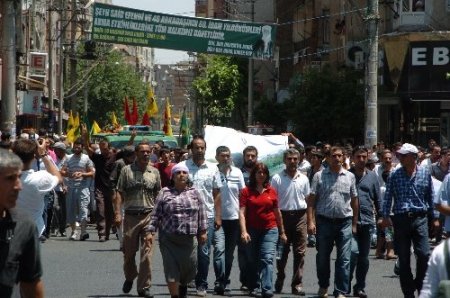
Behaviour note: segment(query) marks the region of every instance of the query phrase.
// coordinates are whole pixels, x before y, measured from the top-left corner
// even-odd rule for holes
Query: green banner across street
[[[189,17],[157,13],[98,3],[94,4],[92,36],[94,40],[102,42],[179,50],[188,51],[249,57],[261,59],[269,59],[273,57],[273,49],[276,31],[276,25],[268,24]]]

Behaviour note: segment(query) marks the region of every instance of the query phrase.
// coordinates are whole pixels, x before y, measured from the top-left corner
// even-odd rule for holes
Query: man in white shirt
[[[37,225],[37,232],[39,237],[45,231],[45,224],[42,215],[45,207],[44,198],[45,194],[54,189],[58,184],[63,181],[58,169],[51,158],[46,152],[45,144],[42,140],[39,144],[35,140],[19,139],[13,144],[13,151],[21,159],[24,164],[21,179],[23,187],[18,197],[16,206],[12,211],[17,210],[22,211],[30,215]],[[41,159],[45,167],[46,171],[35,171],[31,169],[31,165],[35,160],[35,154]]]
[[[281,257],[277,261],[277,278],[275,284],[275,293],[281,293],[285,276],[285,268],[287,263],[289,251],[289,247],[292,243],[293,251],[293,277],[291,283],[291,290],[293,295],[306,295],[302,285],[304,261],[306,252],[307,236],[307,218],[306,214],[307,206],[306,199],[310,192],[310,187],[308,178],[298,170],[298,165],[300,158],[300,154],[296,149],[290,148],[284,152],[283,160],[286,166],[286,169],[272,177],[271,184],[278,193],[279,206],[283,218],[283,222],[287,238],[287,242],[281,250]]]
[[[241,190],[245,187],[244,178],[241,170],[231,165],[231,156],[230,149],[225,146],[219,146],[216,150],[216,159],[218,163],[222,185],[220,189],[221,199],[221,209],[222,226],[225,238],[225,291],[229,292],[230,279],[230,275],[233,262],[235,249],[240,239],[239,212],[239,195]]]

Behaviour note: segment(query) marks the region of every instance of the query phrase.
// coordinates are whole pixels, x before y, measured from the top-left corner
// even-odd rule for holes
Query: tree
[[[227,119],[229,119],[237,101],[242,82],[242,77],[238,68],[239,68],[235,58],[227,56],[213,55],[200,55],[199,59],[207,66],[201,70],[200,75],[193,81],[193,87],[196,92],[198,105],[202,106],[203,112],[204,122],[213,125],[223,125],[227,123]]]
[[[88,82],[88,117],[90,121],[95,120],[102,126],[107,124],[111,124],[111,116],[114,111],[120,121],[124,119],[123,114],[123,100],[125,96],[131,97],[136,97],[138,105],[139,115],[142,115],[146,105],[145,101],[146,87],[135,70],[135,66],[127,63],[123,53],[116,51],[107,51],[99,54],[98,60],[88,61],[82,61],[85,63],[80,63],[79,72],[85,72],[78,77],[87,76]],[[93,67],[87,75],[85,69],[89,69]],[[125,125],[125,120],[121,122]]]
[[[291,89],[292,99],[287,102],[291,107],[288,117],[295,128],[296,134],[303,140],[307,142],[313,142],[319,140],[333,142],[341,141],[344,139],[351,138],[360,143],[363,141],[364,133],[364,120],[365,116],[364,105],[364,88],[361,79],[361,73],[354,70],[345,69],[335,70],[326,65],[321,71],[311,70],[298,77]]]

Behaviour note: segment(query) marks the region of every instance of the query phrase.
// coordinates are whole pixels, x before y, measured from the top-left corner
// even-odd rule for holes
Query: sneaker
[[[72,232],[70,238],[69,236],[69,240],[77,240],[78,236],[79,236],[79,232],[75,230],[75,231]]]
[[[85,232],[86,233],[81,234],[80,237],[80,241],[84,241],[88,239],[89,239],[89,234]]]
[[[207,293],[206,291],[207,290],[202,287],[198,287],[196,293],[197,296],[201,297],[205,297]]]
[[[149,298],[153,298],[153,296],[150,291],[150,288],[145,288],[141,290],[138,290],[138,296],[141,297]]]
[[[240,288],[240,291],[244,292],[248,292],[249,291],[248,287],[242,284]]]
[[[39,238],[40,242],[42,243],[46,242],[47,238],[45,235],[41,235]]]
[[[328,297],[328,288],[319,288],[318,292],[318,296],[319,298],[323,298]]]
[[[346,296],[342,294],[339,294],[335,297],[338,298],[346,298]]]
[[[292,294],[294,295],[301,296],[305,296],[305,292],[302,287],[303,286],[298,285],[292,288]]]
[[[131,290],[133,285],[133,281],[131,281],[125,280],[123,284],[123,285],[122,289],[123,293],[129,293]]]
[[[106,241],[105,236],[99,236],[99,242],[105,242]]]
[[[188,283],[187,287],[190,288],[195,289],[196,288],[195,281],[192,281]]]

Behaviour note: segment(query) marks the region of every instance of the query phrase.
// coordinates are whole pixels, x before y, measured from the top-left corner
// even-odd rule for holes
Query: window
[[[328,9],[323,9],[322,12],[321,23],[322,31],[321,29],[322,37],[322,43],[325,44],[329,44],[330,42],[330,10]]]

